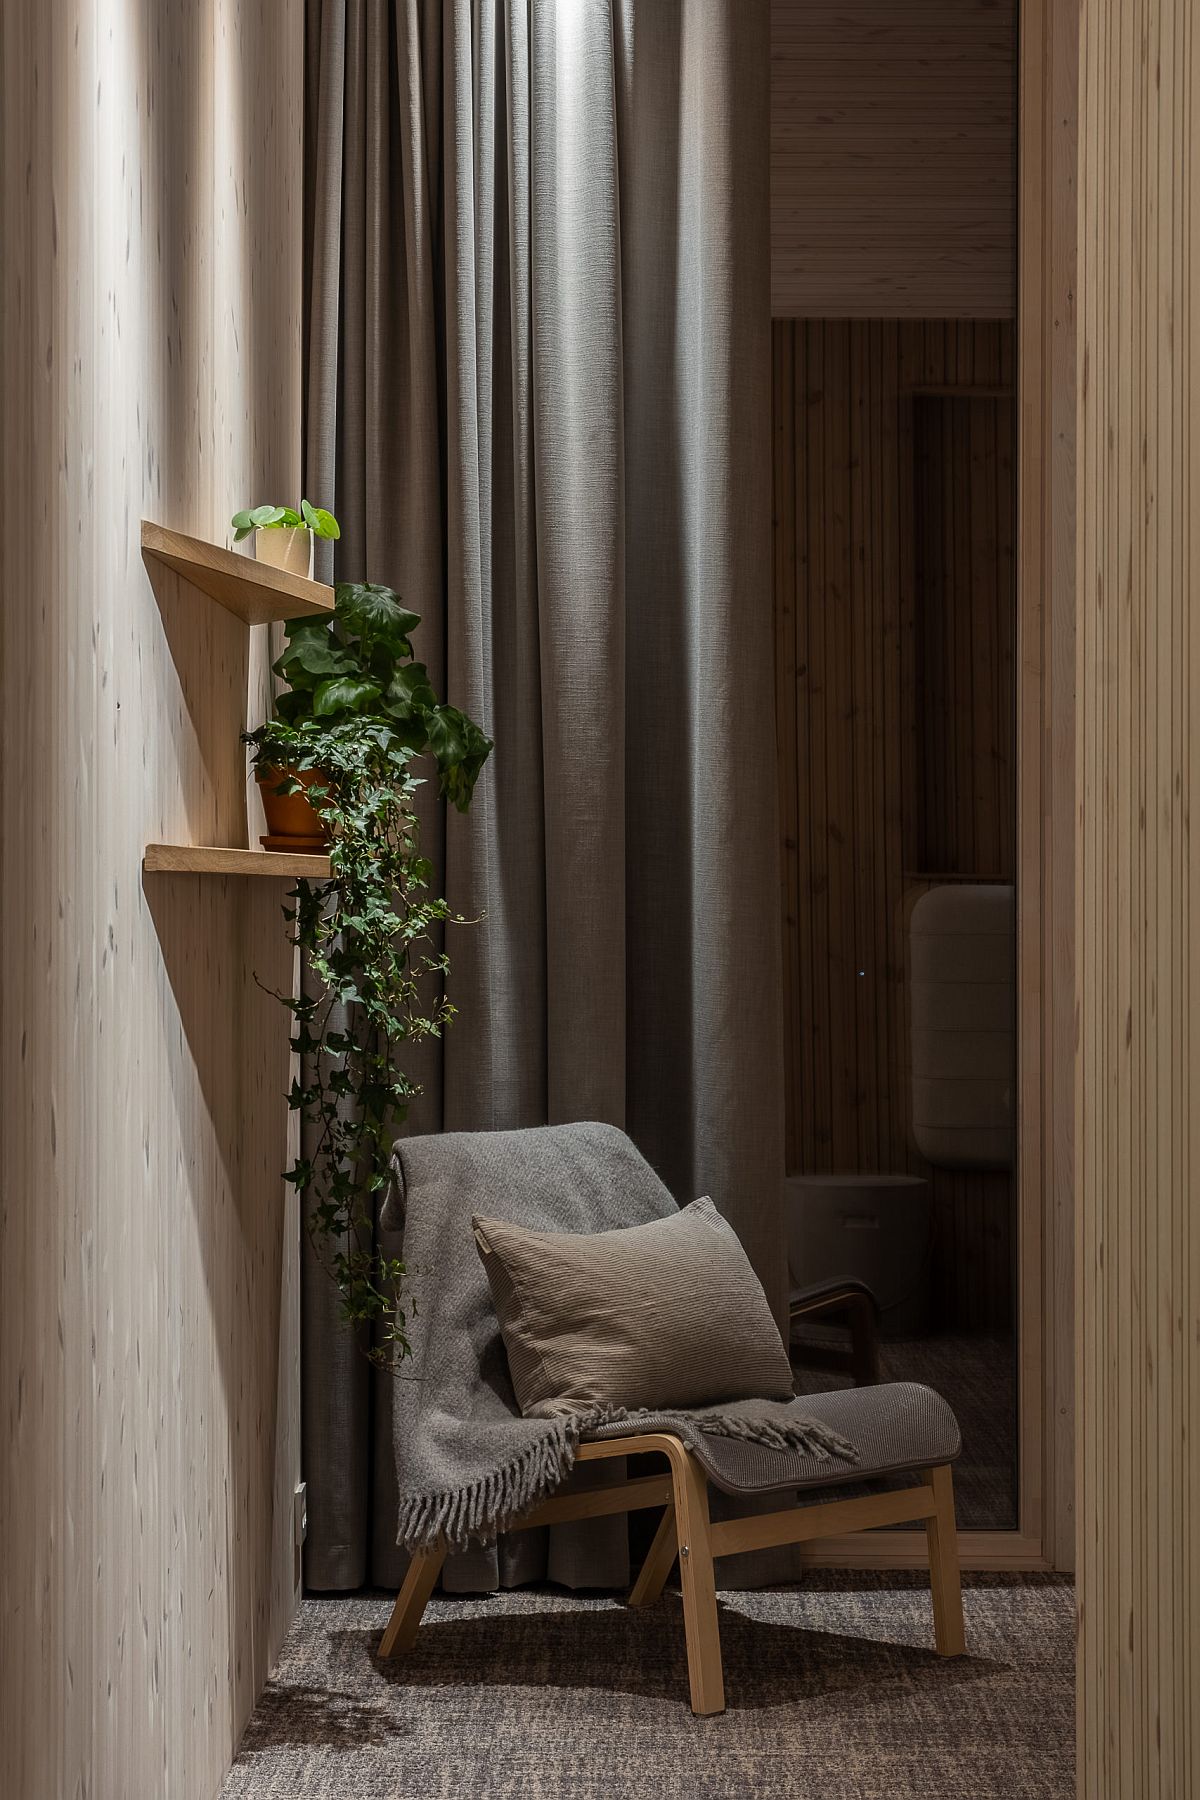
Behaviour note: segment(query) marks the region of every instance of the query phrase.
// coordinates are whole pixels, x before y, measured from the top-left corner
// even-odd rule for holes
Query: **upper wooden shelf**
[[[227,548],[208,543],[142,520],[142,556],[166,565],[250,625],[331,612],[334,598],[332,587],[254,561]]]
[[[147,873],[200,873],[297,879],[303,877],[319,880],[327,880],[332,872],[329,856],[209,846],[192,846],[152,843],[145,848],[143,867]]]

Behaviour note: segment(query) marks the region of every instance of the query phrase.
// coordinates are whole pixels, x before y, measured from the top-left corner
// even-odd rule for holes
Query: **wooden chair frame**
[[[866,1284],[852,1279],[793,1291],[789,1300],[789,1335],[796,1325],[832,1317],[840,1318],[848,1328],[850,1340],[849,1349],[837,1346],[789,1342],[789,1354],[793,1365],[851,1374],[855,1386],[875,1385],[881,1381],[879,1342],[879,1308],[875,1295]]]
[[[675,1561],[679,1559],[692,1712],[700,1716],[721,1713],[725,1704],[714,1573],[715,1557],[916,1521],[925,1522],[930,1564],[935,1644],[939,1655],[956,1657],[965,1651],[964,1629],[951,1470],[947,1463],[922,1470],[920,1485],[727,1520],[710,1521],[706,1472],[680,1439],[663,1432],[579,1445],[578,1463],[650,1453],[665,1455],[670,1472],[550,1498],[508,1527],[517,1530],[662,1506],[666,1508],[651,1547],[627,1599],[631,1606],[648,1605],[659,1597]],[[444,1544],[415,1552],[378,1649],[385,1660],[411,1648],[447,1553]]]

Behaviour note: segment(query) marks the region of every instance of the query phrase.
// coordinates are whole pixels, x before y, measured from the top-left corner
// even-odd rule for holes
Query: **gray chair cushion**
[[[792,1450],[776,1450],[738,1439],[719,1438],[697,1429],[681,1430],[679,1419],[650,1414],[638,1421],[639,1431],[669,1430],[686,1442],[712,1482],[730,1495],[854,1484],[902,1470],[921,1469],[955,1460],[961,1451],[961,1439],[957,1421],[949,1405],[935,1391],[916,1383],[887,1383],[803,1396],[804,1412],[849,1438],[861,1453],[857,1466],[835,1456],[822,1458]],[[629,1433],[629,1424],[598,1427],[586,1435],[598,1440]]]

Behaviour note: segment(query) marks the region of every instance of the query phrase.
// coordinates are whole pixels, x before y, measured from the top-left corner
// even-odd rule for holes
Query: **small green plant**
[[[402,1261],[382,1256],[372,1240],[375,1199],[388,1180],[393,1137],[419,1087],[402,1065],[410,1043],[440,1035],[455,1013],[443,990],[449,959],[434,943],[439,926],[457,920],[444,900],[428,896],[432,867],[421,854],[415,798],[422,783],[416,759],[430,754],[444,795],[465,812],[492,743],[469,717],[437,699],[424,665],[413,660],[411,635],[420,621],[391,589],[364,584],[340,584],[332,620],[304,618],[286,625],[287,646],[273,667],[290,688],[276,700],[276,716],[247,736],[256,769],[281,771],[281,792],[295,791],[300,773],[318,772],[308,792],[331,833],[329,881],[299,880],[283,910],[315,979],[301,997],[276,994],[295,1018],[291,1046],[302,1062],[288,1102],[314,1130],[313,1142],[285,1176],[300,1194],[308,1229],[340,1289],[345,1319],[374,1329],[373,1360],[389,1366],[408,1354]]]
[[[334,515],[326,509],[313,506],[307,499],[302,499],[300,512],[290,507],[268,504],[234,513],[231,523],[235,532],[235,542],[240,542],[254,530],[291,527],[310,530],[316,537],[326,539],[339,539],[340,527]]]

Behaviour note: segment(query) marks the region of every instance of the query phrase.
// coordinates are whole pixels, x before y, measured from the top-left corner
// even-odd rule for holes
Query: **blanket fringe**
[[[810,1418],[799,1418],[778,1423],[764,1419],[752,1420],[725,1414],[707,1414],[696,1417],[695,1423],[710,1435],[756,1443],[775,1450],[795,1450],[821,1460],[834,1456],[856,1463],[859,1454],[850,1442],[824,1423]]]
[[[401,1500],[396,1541],[410,1551],[443,1542],[453,1549],[464,1549],[471,1540],[490,1543],[513,1521],[553,1493],[572,1472],[581,1437],[610,1424],[632,1424],[657,1416],[652,1410],[604,1407],[547,1421],[548,1431],[501,1467],[458,1489],[413,1494]],[[851,1443],[820,1421],[801,1417],[777,1422],[716,1412],[690,1416],[697,1428],[711,1435],[754,1443],[776,1450],[795,1450],[821,1460],[834,1456],[856,1463],[859,1455]]]
[[[397,1543],[411,1550],[444,1542],[454,1549],[464,1549],[472,1539],[490,1543],[507,1523],[529,1510],[564,1481],[571,1472],[582,1426],[575,1418],[550,1421],[550,1430],[498,1469],[459,1489],[415,1494],[404,1498],[399,1508]]]

